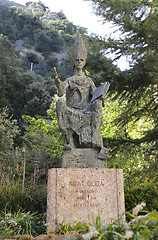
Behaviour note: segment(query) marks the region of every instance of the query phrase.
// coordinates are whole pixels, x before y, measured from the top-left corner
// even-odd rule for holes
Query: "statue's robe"
[[[65,80],[65,82],[61,82],[58,88],[58,95],[63,96],[66,92],[66,98],[62,98],[58,100],[57,105],[57,113],[59,126],[64,134],[66,135],[68,144],[72,141],[75,147],[93,147],[95,146],[101,148],[103,147],[102,138],[100,133],[100,129],[102,122],[102,100],[97,100],[92,103],[91,104],[92,94],[96,88],[91,78],[83,75],[79,77],[75,75]]]

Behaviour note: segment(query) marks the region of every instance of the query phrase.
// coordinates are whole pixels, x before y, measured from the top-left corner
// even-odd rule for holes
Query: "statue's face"
[[[85,66],[86,62],[84,59],[75,59],[74,64],[76,69],[80,70],[81,69]]]

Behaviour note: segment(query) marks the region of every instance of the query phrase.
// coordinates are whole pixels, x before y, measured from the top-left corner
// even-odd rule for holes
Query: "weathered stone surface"
[[[48,187],[47,210],[47,221],[48,225],[54,230],[59,223],[72,223],[80,221],[92,222],[92,215],[96,219],[99,210],[102,212],[101,217],[101,222],[103,226],[114,220],[119,218],[125,212],[124,198],[123,177],[123,173],[121,169],[85,169],[87,168],[77,169],[76,168],[70,169],[71,168],[66,169],[60,168],[62,169],[50,169],[48,175]]]
[[[91,78],[84,76],[74,76],[68,79],[64,82],[60,83],[60,89],[58,86],[58,93],[61,97],[66,90],[66,101],[62,97],[57,103],[57,109],[58,123],[60,128],[66,137],[68,145],[69,144],[74,148],[78,148],[97,147],[101,149],[103,146],[101,134],[100,129],[102,122],[102,100],[97,100],[90,104],[90,89],[95,89],[95,86]]]
[[[35,237],[31,238],[31,240],[61,240],[66,238],[66,236],[59,234],[51,234],[53,235],[49,234],[51,235],[42,235]]]
[[[67,141],[67,148],[70,149],[87,148],[98,149],[101,153],[99,158],[107,159],[106,151],[104,150],[102,137],[100,132],[100,128],[102,124],[102,103],[110,84],[106,83],[101,86],[97,89],[92,79],[89,77],[83,74],[82,69],[86,63],[87,53],[83,40],[80,34],[78,34],[72,49],[72,60],[74,67],[74,75],[63,82],[59,79],[58,75],[55,67],[53,73],[54,77],[56,86],[58,91],[58,96],[61,97],[65,94],[66,98],[61,98],[57,103],[56,107],[57,111],[58,123],[60,128],[62,132],[65,136]]]
[[[99,151],[94,149],[88,148],[84,149],[73,149],[69,151],[64,151],[64,153],[62,157],[62,168],[106,168],[107,166],[107,161],[105,160],[98,159],[98,155]]]

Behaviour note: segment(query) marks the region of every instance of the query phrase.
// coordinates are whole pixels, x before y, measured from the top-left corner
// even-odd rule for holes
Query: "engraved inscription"
[[[78,190],[80,191],[76,191],[77,195],[77,199],[82,200],[88,201],[89,200],[96,200],[96,197],[94,193],[97,191],[94,190]]]
[[[70,180],[69,182],[69,186],[84,186],[84,181],[78,181]]]
[[[74,207],[80,207],[78,208],[85,207],[83,208],[88,207],[97,207],[98,208],[100,204],[99,203],[95,203],[86,202],[82,203],[76,203],[75,202]]]
[[[105,185],[103,180],[91,180],[86,182],[86,183],[85,185],[84,181],[80,181],[70,180],[69,182],[69,186],[86,186],[86,185],[90,187],[91,186],[96,186],[94,187],[103,186]]]
[[[77,180],[70,179],[68,183],[71,188],[74,189],[74,194],[75,192],[77,202],[73,203],[73,206],[78,208],[87,207],[96,208],[100,207],[100,204],[103,204],[99,202],[99,198],[97,198],[97,193],[98,195],[97,188],[100,187],[104,187],[105,185],[104,180],[92,180],[84,181],[86,180],[81,180],[75,181]],[[77,190],[76,188],[77,186]]]
[[[97,186],[95,187],[100,186],[104,186],[104,182],[102,181],[95,181],[91,180],[93,181],[88,181],[87,184],[89,186]]]

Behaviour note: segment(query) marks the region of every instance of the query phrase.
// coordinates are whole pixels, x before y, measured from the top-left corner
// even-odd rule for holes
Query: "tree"
[[[116,72],[118,75],[119,70],[112,62],[112,60],[107,58],[106,57],[101,45],[92,37],[86,37],[85,40],[86,43],[87,41],[87,47],[88,55],[86,63],[86,69],[88,69],[89,74],[92,78],[95,83],[96,86],[98,86],[106,81],[108,82],[112,82],[115,78],[116,80]]]
[[[31,83],[32,84],[34,82],[38,82],[42,83],[43,81],[43,79],[41,75],[37,74],[33,71],[27,70],[28,71],[24,71],[21,77],[21,80],[24,86],[26,86],[27,89]]]
[[[28,86],[25,90],[25,97],[27,101],[27,105],[25,105],[24,112],[26,114],[28,114],[32,116],[40,115],[41,116],[45,116],[46,114],[46,112],[49,107],[52,100],[52,98],[47,90],[45,89],[44,82],[40,83],[41,82],[34,82]]]
[[[121,148],[125,151],[133,153],[135,148],[141,153],[141,158],[150,163],[144,170],[144,176],[150,175],[150,181],[156,181],[156,174],[151,175],[158,170],[157,152],[158,140],[158,102],[157,98],[158,92],[158,54],[157,50],[158,40],[158,28],[157,24],[158,10],[158,5],[157,1],[151,1],[131,0],[127,1],[119,0],[91,0],[96,11],[96,14],[102,16],[104,22],[109,21],[115,25],[121,33],[120,38],[116,39],[111,38],[105,39],[98,38],[98,44],[102,44],[102,50],[105,54],[107,51],[115,53],[116,59],[123,55],[126,56],[130,56],[130,69],[123,72],[117,71],[115,78],[111,79],[110,83],[111,83],[110,91],[120,104],[124,103],[125,105],[124,109],[120,113],[115,120],[115,124],[121,129],[122,135],[120,139],[116,136],[111,138],[111,140],[118,139],[115,143],[115,155]],[[130,125],[139,123],[144,124],[146,118],[153,125],[143,130],[142,134],[138,134],[134,136],[130,136],[128,132],[128,126]],[[106,136],[103,141],[107,141]]]
[[[46,29],[42,31],[41,30],[36,32],[35,39],[35,44],[36,50],[42,52],[44,56],[50,55],[49,54],[49,53],[54,51],[55,52],[60,52],[62,50],[63,44],[63,40],[56,30],[46,30]]]
[[[35,51],[28,51],[26,54],[26,58],[29,62],[33,62],[33,63],[37,64],[41,62],[42,62],[43,59],[41,55],[36,53]]]
[[[72,35],[76,32],[77,28],[74,24],[73,26],[73,23],[70,22],[66,19],[61,20],[57,19],[58,20],[50,20],[47,24],[46,22],[46,26],[50,29],[58,31],[62,31],[66,34],[68,34]]]
[[[46,61],[47,69],[51,72],[53,68],[53,67],[57,67],[58,65],[58,60],[57,56],[56,58],[54,54],[50,54]]]
[[[27,37],[27,41],[31,44],[34,44],[35,40],[35,37],[36,31],[44,29],[43,28],[42,20],[41,22],[39,18],[34,17],[32,13],[24,9],[20,8],[13,7],[15,8],[11,9],[11,12],[13,20],[13,26],[17,27],[16,28],[16,39],[26,39]]]
[[[23,95],[24,87],[21,81],[21,71],[22,73],[21,63],[20,59],[18,59],[11,43],[6,36],[0,35],[0,81],[1,85],[0,90],[0,108],[5,108],[7,105],[9,109],[11,114],[14,114],[15,117],[18,118],[23,107],[24,103],[23,99]]]
[[[14,25],[14,21],[12,17],[12,15],[8,8],[3,6],[0,6],[0,33],[1,33],[8,36],[9,39],[14,40],[16,39],[16,29]]]
[[[14,149],[14,141],[15,137],[19,134],[19,129],[17,125],[17,121],[16,120],[12,120],[9,116],[7,112],[8,112],[8,109],[6,108],[0,111],[0,147],[0,164],[4,164],[2,165],[4,166],[9,164],[7,162],[12,150]]]
[[[65,141],[61,133],[57,124],[57,117],[55,112],[51,109],[47,110],[49,117],[45,118],[39,118],[31,117],[27,115],[22,116],[23,120],[29,124],[27,128],[25,129],[27,130],[24,137],[25,141],[26,148],[30,148],[30,158],[32,154],[33,159],[37,159],[36,158],[40,160],[40,167],[44,167],[46,171],[46,173],[48,169],[52,167],[61,167],[62,149],[65,142]]]
[[[24,58],[26,58],[26,62],[29,62],[31,67],[31,71],[33,71],[33,64],[38,64],[43,62],[43,57],[39,54],[34,51],[29,51],[26,53],[26,57]]]
[[[154,155],[147,155],[148,151],[152,146],[152,143],[142,142],[141,140],[147,130],[152,131],[153,127],[153,121],[151,121],[150,117],[146,116],[142,116],[138,121],[134,117],[132,122],[128,122],[124,127],[120,127],[120,125],[116,123],[120,115],[124,113],[127,106],[126,100],[120,102],[118,98],[112,101],[107,97],[104,102],[103,115],[103,124],[101,130],[104,141],[105,146],[112,149],[110,156],[108,160],[108,167],[121,168],[124,170],[124,174],[126,186],[130,187],[141,183],[145,183],[149,181],[157,181],[157,169],[149,170],[154,161]]]

